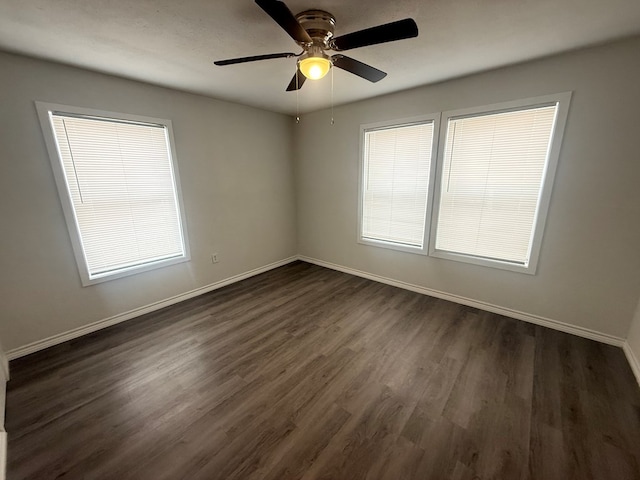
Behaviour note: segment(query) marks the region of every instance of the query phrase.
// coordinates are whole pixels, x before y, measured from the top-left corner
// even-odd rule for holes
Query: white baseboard
[[[3,350],[0,347],[0,361],[2,365],[0,369],[0,480],[4,480],[6,477],[7,443],[7,434],[4,427],[5,421],[6,399],[6,384],[9,379],[9,369],[8,362]]]
[[[4,480],[6,477],[6,470],[7,448],[7,433],[4,431],[0,431],[0,480]]]
[[[9,361],[82,336],[163,308],[209,292],[279,267],[297,260],[297,255],[288,258],[245,272],[197,289],[160,301],[100,320],[84,326],[31,343],[8,351],[6,355]]]
[[[627,341],[625,341],[623,347],[624,352],[639,385],[640,385],[640,359],[636,355]]]
[[[303,261],[371,280],[483,310],[513,318],[604,343],[624,348],[636,377],[640,377],[640,368],[637,360],[626,343],[625,339],[563,322],[515,310],[444,292],[377,275],[305,256],[301,255],[288,258],[220,281],[179,295],[89,324],[9,351],[6,355],[9,361],[108,327],[206,293],[298,260]]]
[[[627,342],[622,338],[599,332],[590,329],[569,324],[559,321],[519,311],[460,296],[439,291],[377,275],[305,256],[297,257],[303,261],[346,273],[404,289],[450,301],[516,319],[586,338],[607,344],[622,347]]]
[[[4,480],[6,477],[7,441],[7,434],[4,427],[6,400],[6,383],[9,378],[8,362],[6,362],[6,357],[3,351],[0,349],[0,355],[2,358],[2,369],[0,372],[0,448],[0,480]],[[5,368],[5,361],[6,363],[6,371]]]
[[[7,354],[6,355],[3,348],[0,344],[0,380],[5,382],[10,380],[9,360]]]

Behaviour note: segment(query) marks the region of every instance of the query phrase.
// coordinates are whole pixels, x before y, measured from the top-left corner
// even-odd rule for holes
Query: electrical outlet
[[[211,256],[211,262],[214,264],[219,262],[218,255],[218,253],[213,253]]]

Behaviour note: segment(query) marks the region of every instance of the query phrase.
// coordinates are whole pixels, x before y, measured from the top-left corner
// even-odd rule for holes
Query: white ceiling
[[[56,61],[85,68],[290,114],[296,112],[296,93],[284,91],[295,70],[295,59],[281,59],[221,67],[213,66],[213,60],[269,53],[299,51],[292,39],[252,0],[0,0],[0,49]],[[286,0],[293,14],[312,8],[327,10],[337,18],[336,36],[376,25],[410,17],[416,20],[420,32],[418,38],[350,50],[347,55],[388,72],[387,78],[373,84],[336,68],[334,76],[334,102],[341,104],[552,54],[640,33],[640,0],[371,0],[347,2],[343,0]],[[331,77],[315,82],[307,81],[299,95],[300,110],[306,112],[330,106],[331,97]]]

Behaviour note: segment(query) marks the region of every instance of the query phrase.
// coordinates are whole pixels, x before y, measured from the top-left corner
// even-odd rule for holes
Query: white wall
[[[330,126],[330,113],[325,111],[303,116],[295,134],[296,177],[298,197],[298,245],[302,255],[350,268],[588,329],[620,338],[626,337],[638,298],[640,283],[640,256],[637,252],[640,241],[640,176],[638,114],[640,110],[640,37],[617,43],[554,57],[335,108],[335,125]],[[574,91],[563,143],[537,273],[533,276],[356,244],[357,216],[359,125],[363,124],[467,107],[483,105],[565,91]]]
[[[0,292],[0,334],[7,351],[146,305],[150,304],[289,257],[296,254],[295,206],[291,139],[293,122],[290,117],[136,82],[0,52],[0,217],[2,221],[0,240]],[[170,119],[173,125],[192,258],[190,262],[82,288],[34,104],[35,100]],[[209,255],[219,253],[220,262],[213,266]]]

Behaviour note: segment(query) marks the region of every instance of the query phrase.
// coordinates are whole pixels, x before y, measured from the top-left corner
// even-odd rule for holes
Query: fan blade
[[[356,48],[410,38],[418,36],[418,28],[416,22],[410,18],[358,31],[335,38],[331,43],[332,49],[336,51],[343,51]]]
[[[388,74],[371,66],[349,57],[339,54],[332,56],[332,60],[333,66],[340,68],[372,82],[378,82]]]
[[[264,60],[282,58],[288,58],[298,56],[293,53],[288,52],[286,53],[279,53],[237,58],[217,61],[214,61],[214,64],[218,66],[223,66],[242,63]]]
[[[300,89],[304,83],[306,79],[306,78],[298,68],[296,72],[296,73],[293,77],[286,90],[287,91],[294,91]]]
[[[296,42],[303,43],[311,43],[313,41],[309,35],[296,19],[292,12],[289,9],[282,1],[276,0],[255,0],[256,4],[259,6],[289,34]]]

